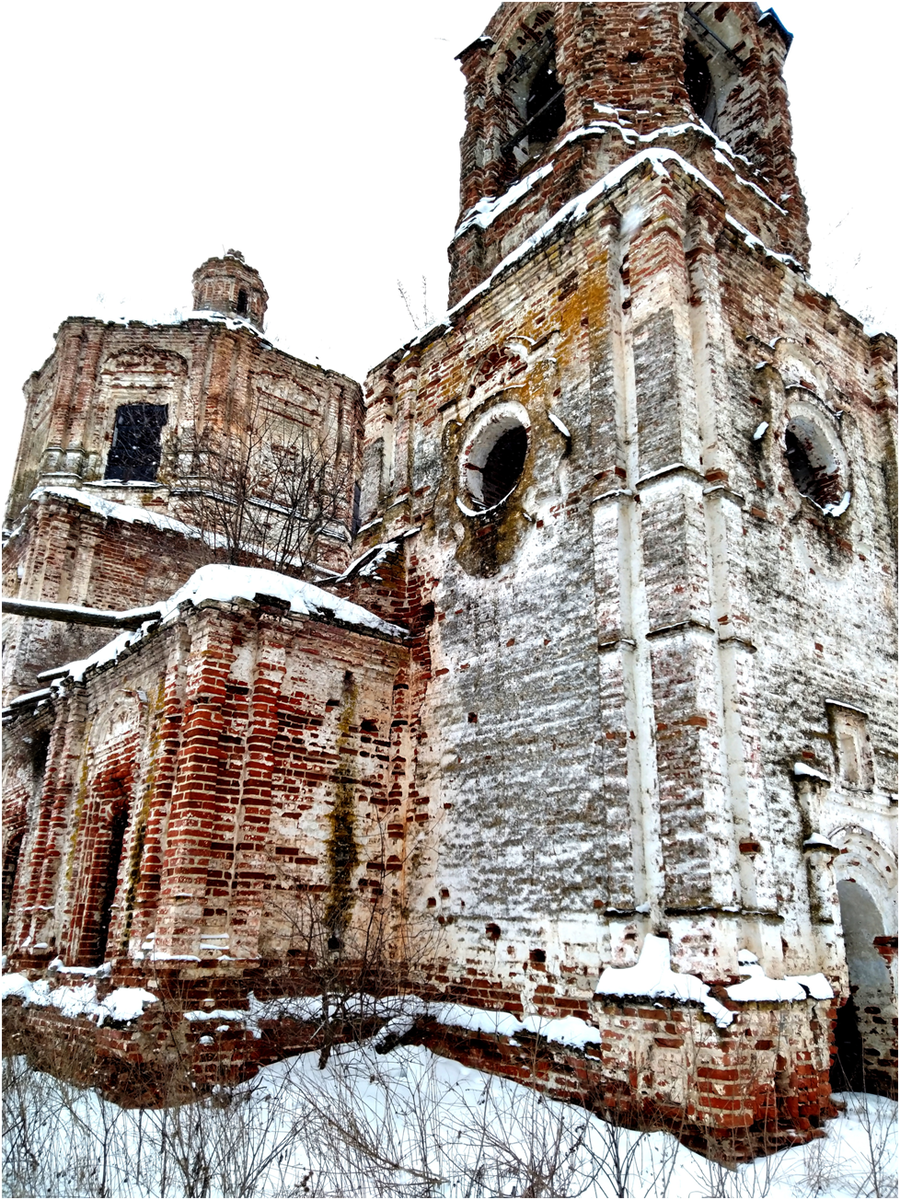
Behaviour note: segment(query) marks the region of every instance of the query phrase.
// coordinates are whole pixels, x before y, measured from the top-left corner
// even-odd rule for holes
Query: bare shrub
[[[217,562],[248,565],[262,561],[274,569],[298,572],[320,560],[325,545],[348,541],[352,519],[354,447],[351,434],[338,428],[336,421],[312,425],[278,415],[258,402],[247,420],[238,427],[188,427],[170,440],[160,476],[167,484],[181,519],[198,530]]]

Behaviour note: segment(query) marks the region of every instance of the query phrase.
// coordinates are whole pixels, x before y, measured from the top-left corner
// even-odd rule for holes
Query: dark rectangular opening
[[[167,423],[168,405],[137,403],[117,407],[112,443],[108,457],[105,475],[105,479],[154,482],[157,477],[161,454],[161,428]]]

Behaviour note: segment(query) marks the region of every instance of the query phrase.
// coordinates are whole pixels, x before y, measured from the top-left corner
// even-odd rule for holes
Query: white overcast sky
[[[270,296],[266,331],[284,350],[363,380],[366,371],[415,333],[396,287],[400,279],[417,303],[425,275],[430,309],[439,315],[446,307],[447,247],[458,212],[458,143],[463,123],[463,80],[454,56],[483,30],[497,5],[481,0],[322,4],[309,2],[158,0],[153,3],[16,1],[5,11],[6,57],[2,87],[5,119],[6,300],[0,381],[5,409],[0,468],[4,494],[18,441],[24,380],[52,352],[54,331],[67,315],[160,317],[190,306],[191,272],[206,258],[234,246],[261,272]],[[896,226],[895,90],[897,25],[894,0],[852,5],[821,0],[782,0],[774,9],[795,38],[786,66],[799,170],[811,213],[813,281],[858,315],[868,310],[878,326],[897,330],[892,252]]]

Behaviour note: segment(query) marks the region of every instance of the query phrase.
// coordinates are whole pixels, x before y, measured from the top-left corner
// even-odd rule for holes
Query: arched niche
[[[838,1091],[854,1090],[896,1096],[896,982],[890,966],[896,963],[896,858],[871,832],[853,825],[836,831],[831,840],[846,851],[834,861],[850,995],[838,1011],[835,1035],[836,1056],[832,1067],[831,1086]]]
[[[893,991],[888,968],[875,944],[875,937],[884,937],[884,924],[878,907],[862,884],[839,879],[838,889],[848,976],[850,980],[850,996],[839,1010],[834,1032],[835,1058],[832,1068],[832,1085],[836,1091],[864,1092],[873,1090],[872,1063],[881,1054],[874,1017],[883,1022],[893,1007]]]
[[[844,880],[857,883],[864,887],[876,905],[887,935],[895,935],[898,931],[897,908],[897,858],[890,848],[870,830],[854,823],[847,823],[829,831],[826,840],[843,851],[835,860],[833,866],[836,882]]]

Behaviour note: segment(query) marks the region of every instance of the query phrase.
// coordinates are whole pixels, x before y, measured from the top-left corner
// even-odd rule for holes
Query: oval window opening
[[[524,466],[527,449],[527,433],[521,425],[503,432],[494,444],[488,455],[482,470],[482,501],[488,508],[498,503],[514,488],[521,474]]]
[[[463,481],[470,498],[479,510],[487,510],[496,507],[513,492],[523,472],[528,450],[528,430],[518,417],[508,412],[495,412],[491,418],[476,432],[464,461]]]

